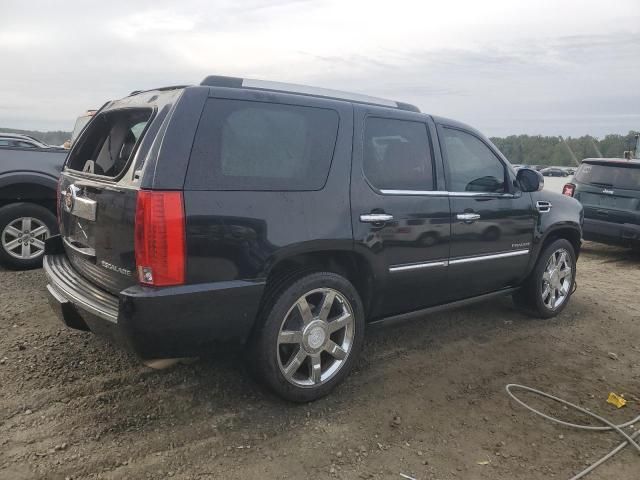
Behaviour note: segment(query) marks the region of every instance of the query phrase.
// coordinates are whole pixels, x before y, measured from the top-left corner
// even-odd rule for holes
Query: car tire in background
[[[315,400],[327,394],[345,378],[353,368],[363,344],[365,322],[362,302],[354,286],[344,276],[331,272],[306,272],[280,282],[265,293],[265,302],[260,314],[259,325],[250,343],[250,360],[255,374],[280,396],[293,402],[306,402]]]
[[[44,252],[44,240],[57,232],[57,223],[55,215],[48,209],[36,204],[24,202],[7,205],[0,209],[0,265],[10,269],[21,270],[41,267]]]
[[[556,239],[543,249],[531,274],[524,284],[513,296],[514,303],[520,310],[529,315],[540,318],[551,318],[561,313],[568,303],[574,288],[576,268],[576,259],[573,245],[567,239]]]

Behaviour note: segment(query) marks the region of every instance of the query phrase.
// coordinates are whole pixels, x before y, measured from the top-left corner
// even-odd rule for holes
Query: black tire
[[[272,390],[282,398],[295,402],[309,402],[326,395],[345,379],[357,360],[362,347],[365,325],[363,305],[355,288],[347,279],[338,274],[330,272],[299,272],[294,276],[280,281],[266,292],[265,301],[258,319],[258,326],[249,343],[248,353],[253,372]],[[346,350],[346,357],[338,364],[337,359],[327,353],[323,346],[314,356],[325,358],[325,367],[336,365],[333,374],[329,368],[322,374],[328,377],[317,384],[304,386],[295,384],[296,379],[287,380],[280,363],[285,363],[286,357],[282,349],[291,347],[289,362],[299,351],[303,355],[308,355],[295,371],[303,376],[308,373],[309,381],[313,382],[311,365],[312,357],[305,349],[311,341],[304,332],[309,333],[309,324],[305,327],[300,326],[301,337],[308,339],[297,343],[279,345],[280,328],[284,328],[285,323],[294,320],[303,320],[295,303],[306,294],[308,301],[314,322],[318,322],[320,306],[324,300],[324,296],[314,304],[314,295],[325,295],[312,292],[324,289],[338,294],[326,319],[331,320],[330,315],[334,308],[350,310],[353,321],[352,326],[350,348]],[[332,333],[325,332],[324,342],[339,343],[347,338],[347,327],[343,330]],[[341,340],[334,335],[343,335]]]
[[[50,236],[57,233],[57,223],[56,218],[48,209],[36,204],[23,202],[12,204],[0,208],[0,264],[7,268],[15,270],[22,270],[36,268],[42,266],[43,251],[34,258],[19,258],[12,254],[10,250],[5,248],[5,244],[9,244],[8,240],[12,238],[9,233],[5,238],[5,229],[20,218],[27,217],[34,218],[48,228]],[[16,254],[15,249],[12,253]]]
[[[576,266],[576,259],[573,245],[567,239],[556,239],[544,248],[539,257],[535,267],[521,289],[516,292],[513,296],[514,304],[523,312],[531,316],[539,318],[550,318],[556,316],[562,312],[568,303],[573,292],[575,282]],[[560,251],[566,251],[569,260],[571,265],[571,278],[568,287],[568,292],[562,303],[551,309],[543,300],[543,275],[552,255],[556,255]]]

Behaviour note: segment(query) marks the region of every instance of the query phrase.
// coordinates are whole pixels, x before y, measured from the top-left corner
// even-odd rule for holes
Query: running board
[[[435,313],[446,310],[462,307],[487,300],[496,297],[508,295],[518,290],[518,287],[513,287],[469,298],[427,308],[415,311],[392,316],[373,321],[367,324],[368,327],[384,327],[400,323],[414,319],[419,316]]]

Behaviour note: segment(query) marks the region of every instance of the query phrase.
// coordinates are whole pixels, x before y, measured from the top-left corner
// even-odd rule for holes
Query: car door
[[[521,281],[529,261],[534,229],[535,215],[530,194],[520,192],[516,187],[514,174],[486,139],[475,132],[455,126],[438,125],[438,132],[443,155],[451,208],[452,233],[449,265],[449,279],[451,299],[455,300],[479,295],[516,285]]]
[[[434,159],[440,159],[434,124],[429,116],[412,112],[363,106],[355,108],[355,127],[351,187],[352,222],[356,250],[368,258],[374,270],[371,280],[374,292],[371,316],[384,316],[411,311],[441,302],[442,296],[446,290],[446,276],[449,251],[450,223],[449,201],[445,191],[442,164]]]

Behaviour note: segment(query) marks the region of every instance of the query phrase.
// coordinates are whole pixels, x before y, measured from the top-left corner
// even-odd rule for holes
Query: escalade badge
[[[126,276],[132,276],[132,271],[118,266],[102,260],[99,264],[104,268],[115,272]]]

